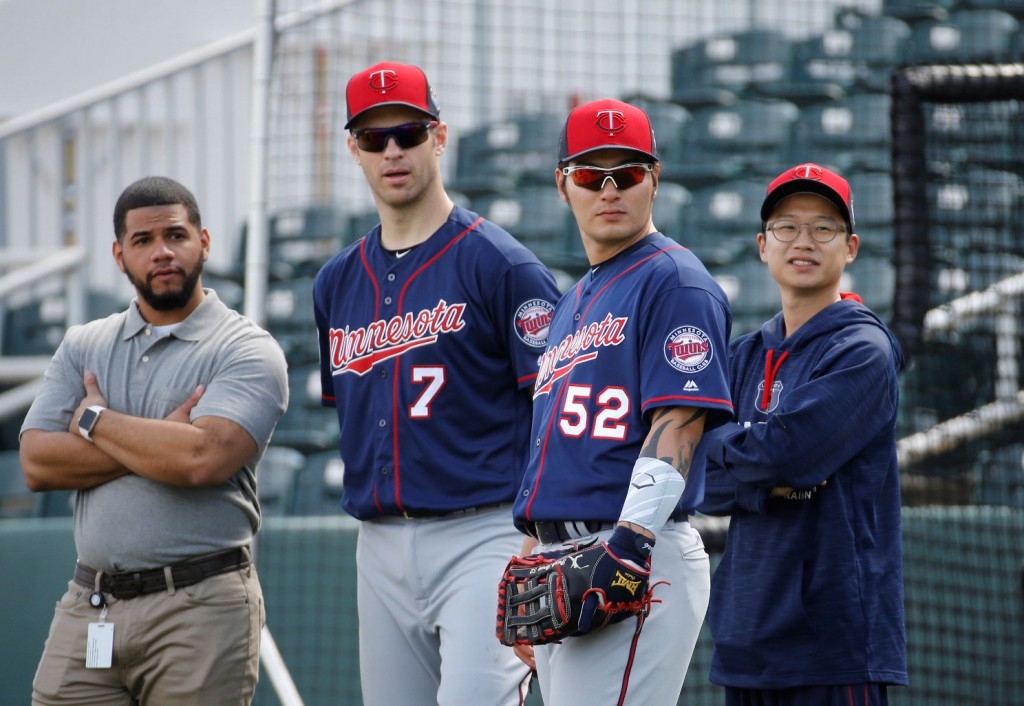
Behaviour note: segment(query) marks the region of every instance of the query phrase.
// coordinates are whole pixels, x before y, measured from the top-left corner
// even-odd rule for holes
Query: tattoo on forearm
[[[657,453],[660,440],[665,431],[670,428],[673,420],[671,418],[662,420],[673,408],[659,408],[652,416],[653,429],[647,442],[641,450],[640,457],[656,458],[676,468],[686,480],[688,477],[696,442],[686,441],[676,450],[675,457],[669,456],[658,457]],[[678,424],[675,429],[682,429],[705,417],[708,410],[698,409],[693,412],[690,417]]]

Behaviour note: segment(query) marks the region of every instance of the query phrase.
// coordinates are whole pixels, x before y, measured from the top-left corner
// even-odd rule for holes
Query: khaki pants
[[[251,701],[257,683],[260,633],[265,619],[262,594],[255,568],[251,567],[211,577],[191,586],[120,600],[107,595],[108,609],[105,622],[114,624],[114,651],[111,669],[86,669],[85,664],[88,624],[98,622],[101,611],[88,605],[92,590],[72,582],[57,606],[33,686],[33,705],[174,706],[247,706]]]

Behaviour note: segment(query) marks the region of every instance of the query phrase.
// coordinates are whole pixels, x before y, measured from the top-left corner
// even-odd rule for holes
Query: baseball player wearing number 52
[[[381,223],[323,267],[314,284],[314,306],[319,337],[323,401],[336,408],[341,430],[340,452],[345,465],[343,509],[361,521],[356,550],[361,684],[365,706],[465,705],[504,706],[518,703],[529,671],[493,638],[494,580],[522,539],[511,523],[511,505],[525,468],[531,407],[530,393],[558,291],[551,273],[506,231],[452,202],[441,183],[440,158],[448,143],[448,131],[422,69],[386,61],[355,74],[346,87],[350,152],[362,169],[377,206]]]
[[[599,100],[579,106],[569,114],[561,138],[556,183],[560,196],[572,208],[591,270],[557,303],[536,385],[530,461],[514,509],[516,525],[527,535],[522,554],[538,564],[548,555],[560,563],[542,570],[574,588],[577,567],[593,566],[590,599],[570,601],[559,643],[548,641],[546,623],[538,630],[522,623],[545,609],[537,603],[520,607],[510,597],[526,585],[503,579],[499,591],[514,609],[499,613],[499,637],[537,670],[544,702],[561,706],[623,704],[662,706],[676,704],[704,616],[710,588],[709,560],[700,537],[687,519],[703,498],[703,469],[690,462],[704,430],[714,428],[732,417],[727,374],[731,315],[726,296],[694,254],[656,230],[651,217],[661,168],[648,116],[637,107],[615,100]],[[646,603],[648,590],[656,601],[634,615],[630,602]]]
[[[702,512],[731,516],[725,553],[713,576],[709,620],[714,647],[710,679],[726,687],[727,706],[885,706],[887,684],[907,684],[900,521],[901,505],[895,434],[902,352],[894,337],[856,295],[839,292],[841,276],[858,251],[850,186],[840,175],[813,163],[787,169],[770,184],[761,211],[762,230],[757,236],[759,254],[779,286],[783,310],[757,330],[732,342],[732,391],[739,423],[725,425],[707,435],[700,451],[707,454],[707,487]]]

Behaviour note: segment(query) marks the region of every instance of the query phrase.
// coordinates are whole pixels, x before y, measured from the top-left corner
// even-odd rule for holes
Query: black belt
[[[198,583],[206,578],[246,567],[250,564],[249,552],[242,547],[200,558],[179,563],[170,567],[171,579],[175,588],[184,587]],[[131,599],[143,594],[166,591],[168,588],[164,568],[113,574],[104,573],[101,577],[99,588],[101,593],[109,594],[119,599]],[[75,569],[74,582],[86,588],[93,588],[95,584],[96,570],[78,562]]]
[[[612,529],[618,523],[610,521],[543,521],[530,524],[529,528],[536,539],[543,544],[547,544],[570,541],[591,535],[604,530]]]
[[[453,517],[484,511],[499,507],[505,503],[494,503],[461,509],[448,511],[404,509],[396,513],[396,516],[408,519],[429,519]]]
[[[571,541],[594,534],[598,532],[614,528],[618,522],[598,521],[544,521],[527,524],[527,529],[540,543],[547,544]],[[686,515],[682,515],[677,518],[670,518],[671,522],[686,522],[690,518]]]

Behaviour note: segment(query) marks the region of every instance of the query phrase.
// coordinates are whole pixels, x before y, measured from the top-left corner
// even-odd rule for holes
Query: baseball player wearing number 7
[[[887,684],[907,684],[900,521],[901,506],[895,435],[902,351],[891,333],[856,295],[840,292],[840,277],[859,251],[849,184],[840,175],[813,163],[789,168],[770,183],[761,211],[762,228],[757,237],[759,254],[779,286],[783,310],[759,329],[732,342],[732,391],[737,421],[708,433],[700,450],[707,455],[707,483],[703,513],[731,516],[724,556],[713,576],[709,620],[714,646],[710,680],[726,687],[726,706],[885,706]]]
[[[731,315],[727,298],[699,260],[689,250],[657,231],[651,217],[661,166],[648,116],[640,108],[615,100],[599,100],[579,106],[569,114],[561,137],[556,183],[561,198],[571,207],[591,268],[557,303],[536,385],[530,460],[514,509],[516,526],[529,536],[522,552],[541,554],[581,545],[602,546],[625,571],[614,573],[609,588],[636,570],[653,589],[655,600],[646,619],[634,616],[591,631],[604,620],[587,604],[576,635],[552,644],[515,644],[518,655],[537,670],[544,702],[561,706],[620,704],[663,706],[676,704],[705,614],[710,587],[709,559],[700,536],[687,519],[703,498],[703,469],[690,462],[703,432],[729,420],[732,411],[727,378]],[[605,554],[589,550],[577,563]]]
[[[423,71],[414,66],[385,62],[356,73],[346,86],[348,147],[372,191],[381,223],[328,262],[315,278],[314,295],[324,404],[336,407],[341,432],[340,451],[345,466],[343,508],[360,521],[357,550],[360,674],[365,706],[465,705],[500,706],[518,705],[528,670],[493,638],[494,580],[522,539],[511,523],[511,506],[527,460],[532,388],[558,291],[552,274],[508,232],[452,202],[441,181],[440,157],[448,145],[448,131]]]

